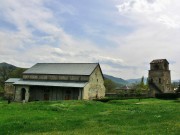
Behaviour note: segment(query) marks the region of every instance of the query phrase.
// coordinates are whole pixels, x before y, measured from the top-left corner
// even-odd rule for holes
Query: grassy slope
[[[95,102],[91,101],[70,101],[48,102],[33,102],[25,104],[17,103],[13,103],[9,104],[9,105],[5,102],[0,101],[0,135],[13,134],[33,134],[38,135],[42,134],[46,135],[51,134],[93,134],[128,134],[139,135],[150,134],[175,135],[180,133],[180,102],[160,100],[154,99],[145,99],[139,102],[136,98],[131,100],[126,100],[112,101],[108,103]]]

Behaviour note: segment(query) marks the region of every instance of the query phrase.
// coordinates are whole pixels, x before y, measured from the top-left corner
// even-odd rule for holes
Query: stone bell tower
[[[171,77],[169,67],[169,62],[165,59],[155,59],[157,60],[153,60],[150,64],[149,77],[148,75],[149,80],[150,96],[155,96],[156,93],[169,93],[173,92],[171,90]]]

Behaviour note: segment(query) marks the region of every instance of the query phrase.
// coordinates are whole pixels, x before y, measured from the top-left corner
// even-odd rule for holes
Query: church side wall
[[[62,81],[83,81],[81,82],[85,81],[88,81],[89,77],[87,76],[70,75],[43,75],[29,74],[24,74],[23,77],[24,80],[47,80]]]

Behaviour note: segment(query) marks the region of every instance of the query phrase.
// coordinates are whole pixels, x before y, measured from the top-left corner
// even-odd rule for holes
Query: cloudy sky
[[[36,63],[45,62],[84,62],[100,62],[103,73],[126,79],[133,78],[139,78],[143,76],[147,76],[149,68],[149,63],[154,59],[166,58],[169,62],[172,76],[172,79],[180,79],[180,0],[0,0],[0,62],[5,62],[13,64],[20,67],[30,67]]]

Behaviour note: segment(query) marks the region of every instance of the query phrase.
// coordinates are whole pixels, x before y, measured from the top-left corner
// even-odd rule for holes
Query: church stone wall
[[[89,79],[89,83],[84,87],[84,91],[83,95],[84,95],[83,99],[90,99],[101,98],[105,96],[105,93],[104,80],[99,66],[98,66],[91,75]]]
[[[30,96],[29,91],[29,86],[16,86],[15,91],[15,101],[22,101],[22,89],[25,89],[25,101],[28,102],[29,100],[29,94]]]
[[[161,91],[166,93],[171,92],[171,82],[170,71],[149,71],[149,79],[158,86],[161,90]]]
[[[171,85],[171,77],[170,73],[169,66],[168,62],[165,60],[160,61],[162,62],[152,63],[150,64],[149,77],[149,81],[157,86],[161,91],[161,92],[166,93],[170,93],[172,92]],[[155,95],[155,93],[158,93],[155,88],[156,87],[154,87],[150,85],[151,95]],[[154,61],[156,61],[155,59]]]
[[[14,96],[14,92],[15,88],[13,84],[14,83],[5,83],[5,88],[4,86],[5,94],[6,99],[7,98],[11,97],[13,100]]]

